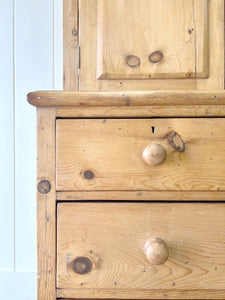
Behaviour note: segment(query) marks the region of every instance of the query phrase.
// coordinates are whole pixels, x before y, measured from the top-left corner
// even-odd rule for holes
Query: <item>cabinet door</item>
[[[88,0],[67,0],[64,4],[64,84],[65,90],[100,91],[167,90],[211,90],[224,89],[224,0]]]
[[[208,0],[102,0],[98,0],[97,41],[97,75],[98,79],[137,79],[160,78],[192,78],[207,77],[208,73],[208,24],[207,7]]]

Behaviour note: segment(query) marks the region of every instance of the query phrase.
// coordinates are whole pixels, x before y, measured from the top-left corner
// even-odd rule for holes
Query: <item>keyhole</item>
[[[155,127],[153,125],[151,128],[153,135],[155,132]]]

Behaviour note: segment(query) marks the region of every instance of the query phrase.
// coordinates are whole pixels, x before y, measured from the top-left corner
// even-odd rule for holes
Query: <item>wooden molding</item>
[[[71,91],[76,91],[78,88],[78,41],[79,37],[78,18],[78,0],[64,0],[63,3],[63,54],[64,52],[63,59],[63,72],[64,70],[63,80],[64,90]]]
[[[57,107],[57,117],[62,118],[125,118],[129,118],[127,117],[136,118],[140,118],[169,117],[225,117],[225,105],[216,106],[210,105],[204,105],[200,106],[196,105],[194,106],[135,106],[131,107],[127,106],[119,107],[120,106],[104,107],[74,107]]]
[[[56,110],[53,108],[46,109],[39,108],[37,112],[37,229],[38,227],[37,236],[37,245],[38,265],[37,269],[38,275],[37,283],[38,295],[39,300],[47,299],[52,300],[56,300],[56,271],[55,267],[56,255],[56,203],[55,180],[55,122]]]
[[[203,198],[205,202],[206,201],[224,201],[225,199],[224,192],[220,191],[170,191],[168,194],[168,191],[78,191],[60,192],[60,191],[56,193],[57,201],[86,201],[90,200],[95,201],[140,201],[196,201],[202,201]]]
[[[111,106],[170,106],[177,105],[181,106],[200,105],[225,105],[225,91],[195,91],[197,90],[183,91],[176,90],[172,91],[166,91],[159,90],[155,91],[137,91],[133,92],[129,91],[119,92],[76,92],[54,91],[38,91],[29,93],[27,97],[30,104],[39,107],[68,107]]]
[[[184,290],[180,289],[181,290],[174,290],[156,289],[151,291],[147,290],[148,291],[143,291],[142,296],[144,298],[160,299],[224,299],[225,295],[225,290],[213,290],[207,289],[207,293],[201,290],[187,290],[189,289]],[[61,289],[57,290],[57,297],[64,297],[63,300],[71,300],[71,297],[77,297],[76,289],[71,290],[67,289]],[[113,298],[115,294],[115,290],[106,290],[101,293],[101,300],[108,300],[105,298],[110,296],[109,295]],[[123,290],[123,299],[135,299],[135,292],[131,295],[128,290]],[[95,300],[100,299],[99,290],[92,290],[88,292],[90,292],[92,296]],[[82,292],[82,299],[87,299],[86,291],[79,291],[80,295]]]

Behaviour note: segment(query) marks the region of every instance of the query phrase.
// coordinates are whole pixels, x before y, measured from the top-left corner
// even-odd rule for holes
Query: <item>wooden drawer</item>
[[[166,299],[172,299],[176,298],[183,299],[225,299],[225,204],[182,204],[174,203],[168,204],[140,203],[61,203],[58,205],[57,220],[57,281],[58,297],[91,298]],[[153,237],[158,237],[164,240],[169,252],[168,260],[160,265],[156,265],[155,261],[151,263],[147,260],[145,252],[146,242]],[[151,253],[148,258],[154,259]]]
[[[192,118],[180,119],[173,118],[169,119],[63,119],[57,120],[57,191],[90,190],[119,190],[182,191],[225,191],[225,120],[221,118],[210,118],[198,119]],[[153,144],[160,144],[166,149],[166,159],[161,165],[151,166],[144,161],[142,156],[145,148]]]

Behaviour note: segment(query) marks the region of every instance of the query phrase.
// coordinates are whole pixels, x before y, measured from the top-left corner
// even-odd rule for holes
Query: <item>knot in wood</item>
[[[37,187],[39,192],[39,193],[44,194],[46,194],[50,192],[51,188],[51,183],[47,180],[43,180],[39,182]]]
[[[160,62],[163,58],[164,57],[162,52],[160,51],[156,51],[152,53],[149,55],[149,61],[152,63],[156,63]]]
[[[141,63],[141,61],[139,57],[131,55],[130,55],[126,57],[126,64],[130,67],[135,68],[133,67],[138,67]]]
[[[174,132],[169,132],[171,133],[168,133],[166,137],[167,137],[167,140],[170,145],[176,150],[182,153],[183,152],[185,151],[185,144],[182,138],[178,133]]]
[[[77,36],[78,33],[76,29],[73,29],[72,31],[72,35],[75,36]]]
[[[84,178],[90,180],[92,180],[94,177],[94,173],[90,170],[86,170],[84,173]]]
[[[86,257],[79,257],[75,259],[72,263],[73,270],[77,273],[81,275],[83,275],[89,273],[92,269],[92,263],[90,259]]]

